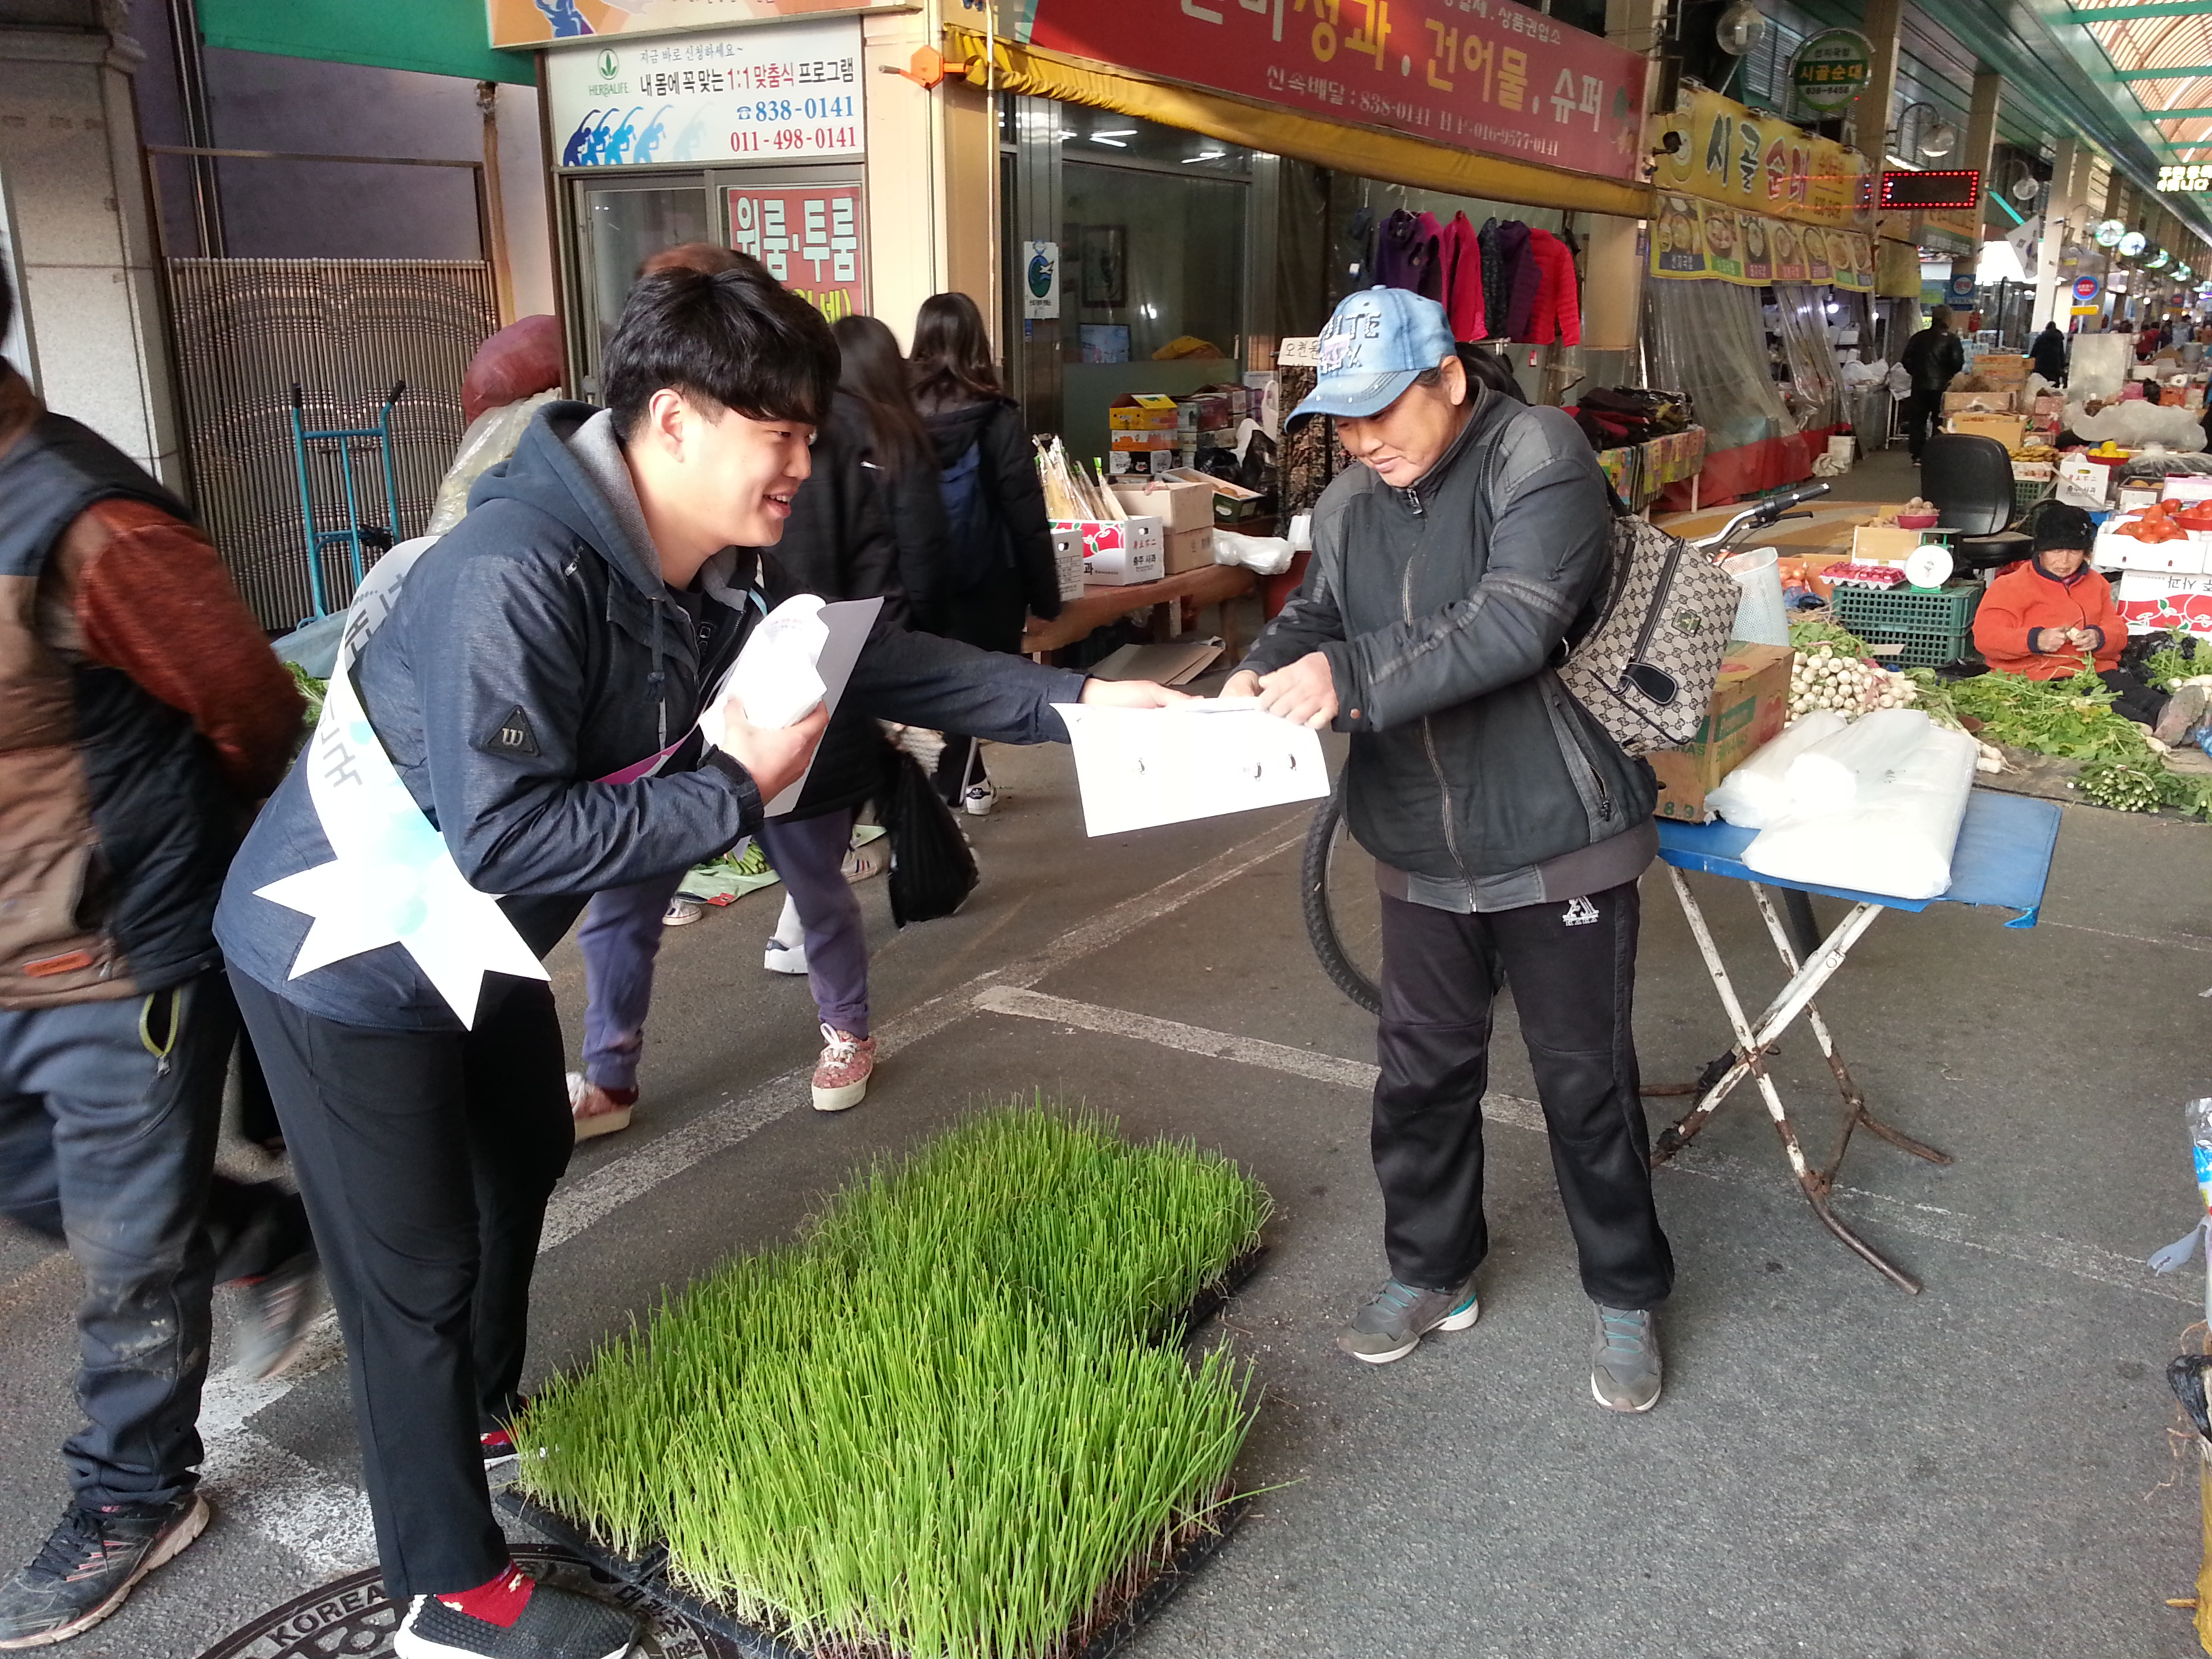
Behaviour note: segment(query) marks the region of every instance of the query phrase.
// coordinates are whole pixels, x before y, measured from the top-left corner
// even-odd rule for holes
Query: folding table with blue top
[[[1977,789],[1971,793],[1952,861],[1950,889],[1934,900],[1911,900],[1759,875],[1743,864],[1742,854],[1758,832],[1722,823],[1698,825],[1660,820],[1660,855],[1729,1018],[1737,1042],[1733,1062],[1680,1121],[1660,1134],[1651,1157],[1655,1166],[1671,1158],[1696,1135],[1729,1094],[1747,1077],[1755,1079],[1800,1186],[1822,1223],[1841,1241],[1902,1289],[1917,1293],[1921,1285],[1855,1234],[1833,1213],[1829,1202],[1836,1176],[1855,1132],[1862,1126],[1905,1151],[1934,1163],[1948,1164],[1949,1157],[1902,1133],[1870,1114],[1813,999],[1844,964],[1850,950],[1883,909],[1919,912],[1937,902],[1996,907],[2019,911],[2006,927],[2033,927],[2038,919],[2062,815],[2057,803]],[[1746,882],[1790,978],[1756,1020],[1747,1017],[1683,871],[1694,871]],[[1809,1162],[1766,1065],[1780,1035],[1803,1012],[1839,1086],[1845,1109],[1840,1140],[1826,1168]],[[1845,900],[1852,908],[1802,962],[1768,889],[1790,889]]]

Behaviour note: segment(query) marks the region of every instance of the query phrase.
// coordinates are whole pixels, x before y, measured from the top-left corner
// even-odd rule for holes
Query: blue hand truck
[[[313,620],[330,614],[323,574],[325,550],[342,545],[348,548],[353,585],[356,589],[365,573],[368,552],[383,553],[394,544],[398,519],[397,491],[390,432],[392,409],[406,392],[404,380],[394,382],[372,425],[312,430],[305,424],[303,389],[297,382],[291,386],[293,443],[307,557],[310,597]],[[308,461],[310,443],[331,443],[343,487],[345,528],[319,532]],[[352,468],[354,441],[374,439],[379,449],[386,506],[385,524],[362,523]]]

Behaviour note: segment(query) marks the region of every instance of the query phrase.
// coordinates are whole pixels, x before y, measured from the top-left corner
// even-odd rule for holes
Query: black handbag
[[[890,847],[890,897],[894,922],[900,927],[955,914],[973,890],[980,878],[976,861],[958,823],[918,763],[909,755],[892,749],[884,787],[878,804]]]

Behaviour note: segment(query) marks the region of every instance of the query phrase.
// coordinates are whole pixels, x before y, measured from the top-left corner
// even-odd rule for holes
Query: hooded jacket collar
[[[553,518],[589,544],[626,583],[650,599],[664,599],[666,587],[608,411],[576,401],[548,403],[533,418],[509,459],[487,471],[471,493],[471,509],[493,499],[514,499]]]

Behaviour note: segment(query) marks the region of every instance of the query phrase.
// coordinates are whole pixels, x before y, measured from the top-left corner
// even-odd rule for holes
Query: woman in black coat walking
[[[832,325],[842,354],[841,378],[832,420],[858,449],[866,480],[872,485],[896,544],[897,577],[904,590],[910,626],[917,631],[943,634],[946,525],[940,473],[932,435],[915,405],[903,358],[894,334],[881,320],[870,316],[852,314]]]
[[[941,474],[947,533],[942,611],[947,635],[985,649],[1018,653],[1027,615],[1052,619],[1061,606],[1052,540],[1032,448],[1015,403],[1003,393],[980,312],[968,295],[946,292],[925,300],[918,313],[908,368],[915,401],[933,439]],[[937,779],[948,800],[978,816],[989,812],[996,797],[973,739],[949,743]]]

